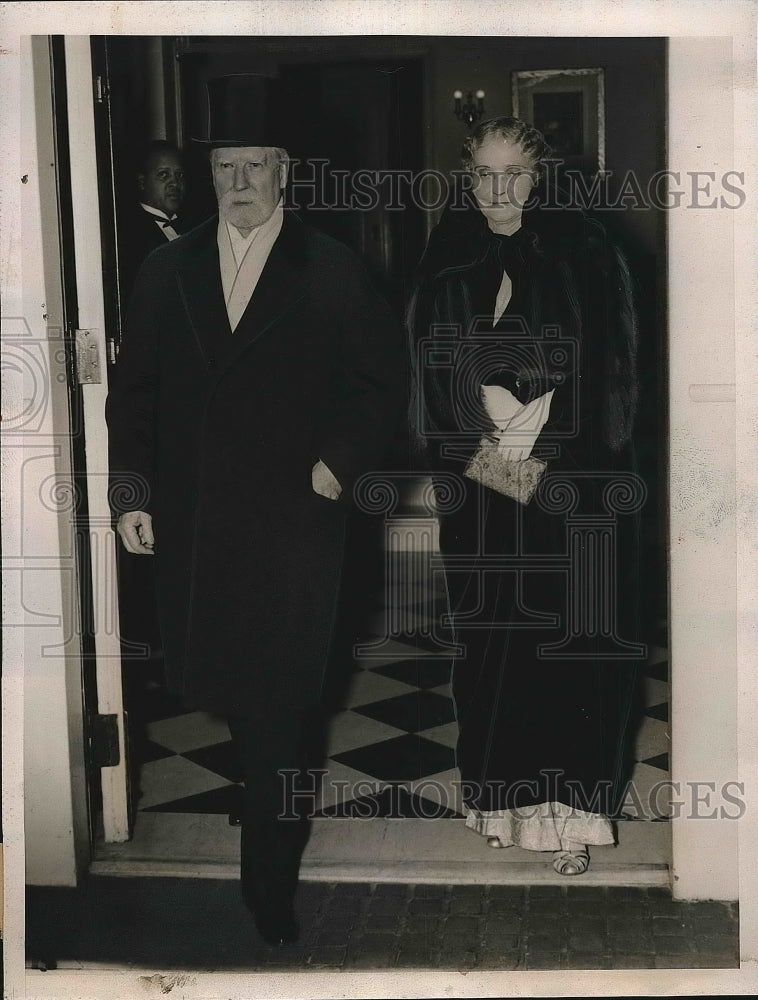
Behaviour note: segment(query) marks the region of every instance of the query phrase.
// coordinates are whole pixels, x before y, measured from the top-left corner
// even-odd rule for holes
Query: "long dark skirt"
[[[453,693],[459,725],[457,756],[463,784],[463,799],[470,808],[485,812],[557,802],[592,813],[615,814],[628,776],[628,748],[638,669],[644,650],[635,646],[637,577],[633,533],[623,517],[589,516],[570,537],[567,514],[544,502],[543,487],[527,507],[463,478],[465,497],[458,510],[441,516],[440,537],[456,638],[464,650],[453,666]],[[605,537],[605,567],[600,569],[592,536]],[[613,579],[592,580],[593,572],[608,576],[611,568]],[[597,609],[587,606],[594,601],[593,594],[606,606]],[[610,636],[607,625],[616,617]]]

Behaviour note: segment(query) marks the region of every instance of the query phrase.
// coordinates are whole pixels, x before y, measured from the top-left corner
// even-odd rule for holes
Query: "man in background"
[[[128,301],[139,267],[151,251],[177,238],[186,228],[181,213],[186,197],[186,178],[184,158],[176,146],[165,140],[154,140],[144,148],[136,173],[136,202],[122,222],[121,230],[119,270],[122,299]]]
[[[147,727],[157,701],[163,707],[167,699],[162,656],[162,647],[156,609],[154,567],[150,561],[134,559],[123,551],[118,554],[120,624],[124,664],[124,696],[129,728],[130,763],[130,803],[133,814],[139,806],[141,770],[148,748]],[[127,210],[119,221],[119,284],[123,306],[126,310],[141,265],[152,251],[178,238],[185,225],[179,214],[183,209],[187,192],[184,157],[174,144],[162,139],[149,142],[141,151]]]

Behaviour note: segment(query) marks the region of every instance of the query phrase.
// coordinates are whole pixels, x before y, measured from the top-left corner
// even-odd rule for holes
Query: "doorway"
[[[335,716],[330,730],[327,786],[334,793],[320,802],[304,869],[306,877],[331,877],[348,871],[350,877],[419,877],[506,880],[540,876],[543,865],[526,852],[507,852],[507,865],[463,827],[455,787],[454,748],[456,729],[449,689],[450,659],[425,656],[417,641],[396,639],[384,658],[351,656],[355,643],[372,643],[401,600],[403,620],[416,624],[418,587],[425,586],[424,569],[406,549],[394,554],[404,566],[403,594],[388,596],[383,584],[387,555],[384,517],[355,517],[344,591],[343,628],[333,662]],[[424,248],[426,220],[420,210],[393,214],[380,208],[321,210],[320,203],[331,204],[336,192],[304,161],[327,160],[334,174],[371,167],[387,171],[420,170],[424,165],[424,56],[346,60],[333,51],[283,53],[281,45],[238,39],[230,54],[228,42],[184,43],[168,53],[173,61],[161,64],[164,132],[176,121],[174,133],[191,158],[198,218],[212,211],[212,192],[199,155],[190,140],[204,134],[202,87],[206,78],[253,63],[277,74],[276,114],[289,125],[291,151],[303,182],[313,177],[313,202],[297,206],[308,220],[353,247],[400,316],[415,264]],[[157,686],[141,707],[146,736],[141,751],[141,796],[136,799],[134,839],[123,846],[97,845],[97,871],[127,863],[144,867],[235,868],[238,831],[232,824],[239,796],[238,776],[225,724],[206,715],[180,712]],[[637,777],[665,777],[667,765],[665,643],[654,651],[645,688],[646,713],[637,748]],[[624,829],[622,846],[605,865],[593,862],[593,877],[603,881],[630,864],[644,882],[668,879],[666,826],[637,823],[630,817]],[[407,443],[400,437],[388,458],[388,467],[405,475],[402,502],[395,514],[417,527],[424,517],[418,498],[422,484],[408,475]],[[119,90],[114,73],[109,84],[114,123],[135,121],[140,112],[118,113]],[[438,614],[444,606],[444,592],[436,590],[428,610]],[[125,176],[116,198],[116,218],[127,201]],[[137,49],[140,39],[119,39],[122,54]],[[176,118],[165,112],[174,78]],[[117,63],[126,81],[134,70]],[[178,78],[168,68],[179,62]]]

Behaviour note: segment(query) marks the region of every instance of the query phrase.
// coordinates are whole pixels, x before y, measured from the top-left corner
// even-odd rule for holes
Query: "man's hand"
[[[154,539],[151,514],[141,511],[132,511],[121,515],[117,524],[117,530],[127,551],[133,554],[143,555],[154,555]]]
[[[319,460],[314,466],[312,470],[312,489],[318,494],[330,500],[338,500],[342,491],[342,487],[331,471],[323,461]]]

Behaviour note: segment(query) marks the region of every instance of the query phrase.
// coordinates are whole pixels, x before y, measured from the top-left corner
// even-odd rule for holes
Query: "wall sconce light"
[[[463,99],[463,92],[460,90],[455,90],[453,95],[454,99],[454,113],[457,118],[470,126],[480,118],[484,112],[484,102],[485,92],[479,89],[474,96],[469,90],[466,99],[466,103],[462,103]]]

